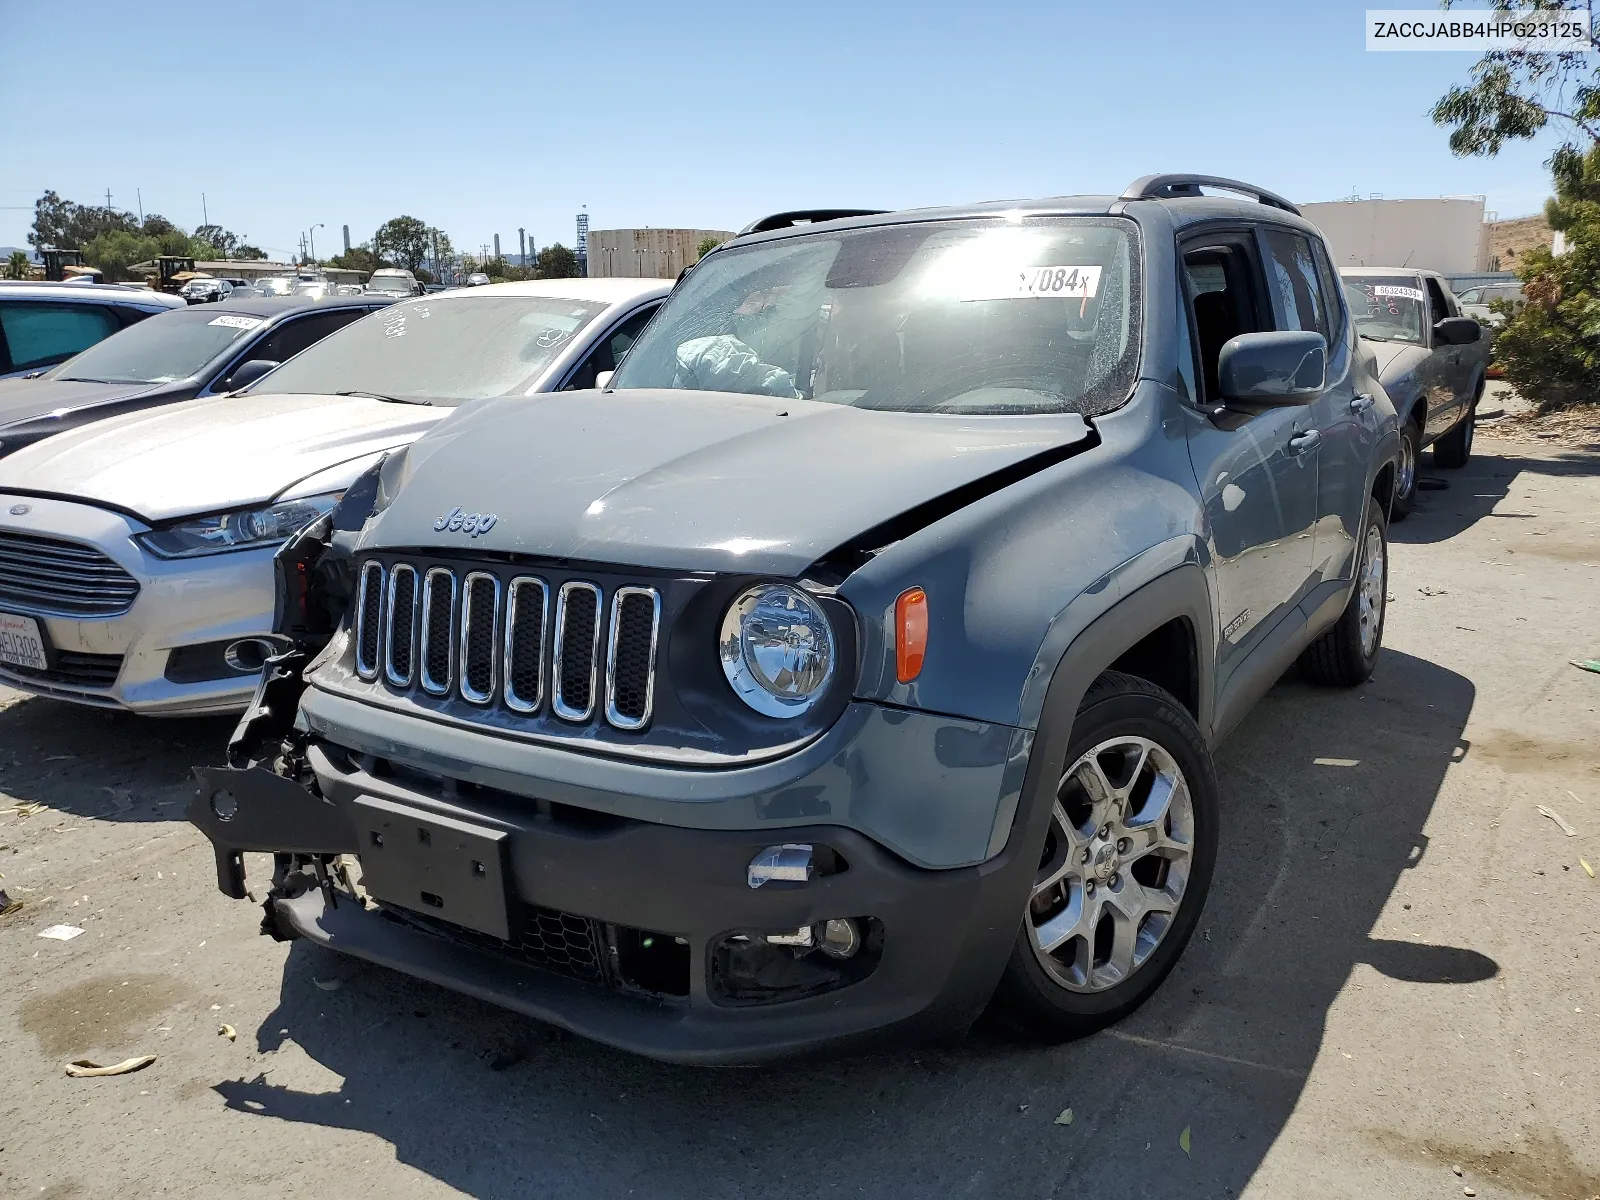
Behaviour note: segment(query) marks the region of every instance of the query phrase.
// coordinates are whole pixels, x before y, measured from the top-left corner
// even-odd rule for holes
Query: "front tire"
[[[1476,411],[1484,389],[1484,383],[1480,381],[1464,416],[1450,431],[1436,442],[1433,448],[1434,460],[1437,466],[1444,469],[1460,469],[1469,461],[1475,433]]]
[[[1421,430],[1414,418],[1408,418],[1400,429],[1401,444],[1399,461],[1396,471],[1395,489],[1391,507],[1390,520],[1396,523],[1403,521],[1411,512],[1414,507],[1417,491],[1418,462],[1421,450]]]
[[[1303,676],[1311,682],[1328,686],[1353,687],[1365,682],[1371,676],[1381,648],[1387,598],[1387,525],[1380,507],[1373,501],[1365,517],[1360,545],[1361,549],[1351,596],[1338,620],[1303,651],[1298,662]]]
[[[1176,963],[1200,917],[1215,865],[1220,807],[1213,758],[1191,715],[1171,694],[1139,678],[1109,671],[1092,685],[1079,708],[1062,765],[1050,825],[1023,920],[995,997],[997,1010],[1026,1032],[1056,1041],[1085,1036],[1122,1019],[1152,995]]]

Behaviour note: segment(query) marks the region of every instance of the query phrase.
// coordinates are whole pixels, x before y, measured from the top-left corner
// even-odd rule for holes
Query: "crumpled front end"
[[[352,499],[288,544],[278,557],[278,630],[294,647],[272,662],[230,745],[228,767],[203,770],[189,817],[213,841],[222,891],[245,896],[244,853],[275,855],[263,932],[314,940],[643,1054],[690,1063],[753,1061],[890,1033],[918,1038],[964,1028],[985,1005],[1013,939],[1033,872],[1010,837],[1031,738],[1026,731],[853,700],[848,686],[779,738],[759,721],[712,720],[709,682],[674,638],[700,641],[742,578],[618,574],[557,563],[366,548],[355,513],[370,495]],[[626,669],[627,599],[652,591],[649,721],[614,682]],[[542,651],[513,616],[513,595],[538,612]],[[577,581],[594,588],[582,639],[571,623]]]

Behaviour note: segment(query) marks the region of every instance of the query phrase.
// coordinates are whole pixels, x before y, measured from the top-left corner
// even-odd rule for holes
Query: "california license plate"
[[[33,618],[14,614],[0,613],[0,664],[26,667],[42,670],[48,667],[44,638],[37,622]]]

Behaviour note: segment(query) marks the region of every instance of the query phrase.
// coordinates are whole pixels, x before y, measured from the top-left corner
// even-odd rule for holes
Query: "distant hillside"
[[[1550,246],[1552,239],[1552,232],[1543,214],[1528,217],[1492,222],[1488,229],[1488,269],[1503,271],[1515,271],[1528,251],[1537,246]]]

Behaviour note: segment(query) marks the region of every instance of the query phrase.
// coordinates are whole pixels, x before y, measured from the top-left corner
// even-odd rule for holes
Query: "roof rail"
[[[828,209],[798,210],[773,214],[749,224],[736,235],[740,237],[752,234],[851,217],[883,215],[887,210],[852,209]]]
[[[1202,196],[1201,187],[1205,186],[1236,192],[1252,197],[1262,204],[1301,216],[1300,210],[1295,204],[1274,193],[1250,184],[1222,177],[1184,174],[1156,174],[1143,177],[1128,185],[1120,197],[1124,201],[1147,199],[1162,199]]]

